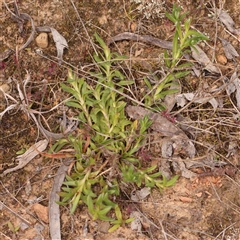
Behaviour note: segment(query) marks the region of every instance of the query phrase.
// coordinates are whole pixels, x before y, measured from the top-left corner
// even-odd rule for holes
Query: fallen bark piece
[[[62,184],[62,183],[64,180],[69,166],[64,164],[62,165],[61,165],[56,174],[53,185],[52,190],[50,194],[49,203],[49,226],[51,239],[57,240],[61,240],[61,233],[60,216],[60,212],[59,205],[55,202],[60,200],[60,195],[59,197],[58,192],[60,192]]]

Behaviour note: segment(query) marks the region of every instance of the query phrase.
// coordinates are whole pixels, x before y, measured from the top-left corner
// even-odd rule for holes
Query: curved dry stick
[[[14,7],[14,12],[10,10],[8,6],[4,0],[3,2],[4,4],[7,9],[11,14],[13,19],[20,24],[21,27],[20,27],[22,31],[22,26],[24,21],[26,20],[30,20],[31,21],[32,29],[31,35],[29,37],[27,41],[26,41],[24,45],[22,45],[19,49],[19,51],[23,50],[25,48],[33,41],[35,32],[35,25],[33,20],[30,15],[26,14],[27,13],[20,14],[18,10],[18,8],[16,2],[13,3]]]
[[[24,13],[19,15],[21,16],[20,17],[25,20],[30,20],[31,22],[32,30],[31,34],[28,39],[25,43],[25,44],[20,47],[19,50],[20,51],[27,47],[33,40],[34,39],[35,31],[35,25],[33,19],[28,14]]]
[[[157,38],[153,37],[149,35],[139,35],[134,33],[128,32],[123,32],[125,33],[121,33],[111,38],[107,41],[108,45],[109,45],[115,42],[119,41],[128,40],[139,41],[157,46],[158,47],[166,49],[172,49],[172,42],[164,40],[161,40]]]

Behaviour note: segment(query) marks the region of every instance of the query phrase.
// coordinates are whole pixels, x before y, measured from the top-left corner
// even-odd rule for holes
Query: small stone
[[[48,34],[46,33],[41,33],[37,36],[36,41],[36,43],[38,47],[43,48],[47,48],[48,46]]]
[[[189,197],[187,197],[181,196],[183,197],[179,197],[180,201],[182,201],[184,203],[192,203],[193,201],[193,199]]]
[[[102,16],[98,18],[98,22],[102,25],[106,24],[108,21],[108,20],[106,15],[102,15]]]
[[[48,207],[46,207],[40,204],[37,203],[33,205],[33,209],[37,215],[39,219],[41,219],[43,222],[48,223],[49,223],[48,214]]]
[[[103,233],[107,233],[110,227],[110,226],[109,222],[101,222],[98,226],[98,231],[99,231]]]
[[[218,63],[223,65],[227,64],[227,58],[223,55],[218,55],[216,56],[217,60]]]
[[[198,197],[198,198],[202,197],[203,193],[201,192],[199,192],[194,195]]]
[[[135,32],[137,30],[137,26],[138,27],[136,22],[132,22],[134,23],[131,23],[130,27],[132,32]]]
[[[11,88],[10,87],[8,84],[4,83],[5,84],[0,85],[0,99],[4,97],[4,94],[2,93],[9,93]]]

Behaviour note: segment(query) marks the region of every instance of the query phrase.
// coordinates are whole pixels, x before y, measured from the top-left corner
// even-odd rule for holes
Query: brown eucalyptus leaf
[[[232,45],[232,44],[225,40],[226,39],[218,38],[221,40],[224,50],[226,57],[230,60],[234,58],[239,56],[238,52],[236,50]]]
[[[153,130],[158,132],[162,134],[162,136],[168,137],[163,147],[162,152],[167,158],[171,156],[168,155],[172,155],[171,148],[172,146],[173,150],[173,154],[183,154],[191,158],[195,157],[196,150],[194,145],[193,144],[184,132],[172,122],[170,121],[159,113],[154,113],[142,107],[136,106],[127,106],[126,109],[128,116],[134,119],[140,119],[147,115],[153,122],[150,127]]]
[[[240,107],[240,78],[239,80],[236,70],[231,77],[230,81],[229,79],[230,85],[229,83],[226,89],[226,91],[229,96],[233,93],[235,92],[235,96],[237,101],[237,107]]]
[[[139,233],[143,232],[142,231],[142,226],[143,216],[140,212],[136,211],[132,211],[130,215],[130,218],[134,218],[134,219],[131,223],[131,229],[137,231]]]
[[[237,74],[235,71],[233,75],[231,78],[233,77],[235,78],[233,82],[236,88],[236,95],[235,95],[237,102],[237,107],[240,108],[240,80],[237,76]]]
[[[13,168],[5,170],[3,173],[3,175],[7,175],[6,174],[11,172],[16,171],[23,168],[24,167],[32,160],[33,160],[35,156],[36,156],[41,152],[45,150],[48,144],[48,140],[44,139],[46,140],[40,140],[40,141],[36,143],[32,146],[23,154],[17,157],[16,160],[17,161],[19,162],[17,166]]]
[[[145,187],[139,190],[133,191],[131,194],[131,200],[133,201],[137,201],[144,200],[149,194],[150,196],[151,190],[151,188],[149,187]]]
[[[219,20],[224,24],[231,33],[238,35],[240,35],[240,28],[237,29],[234,27],[235,23],[231,17],[226,11],[220,10],[218,9],[219,16]]]
[[[148,118],[154,121],[150,127],[150,128],[160,133],[164,136],[171,137],[177,134],[181,134],[185,135],[175,124],[171,122],[166,118],[160,115],[162,114],[158,113],[155,113],[151,112],[151,111],[139,106],[127,106],[126,109],[126,111],[129,117],[135,119],[140,119],[147,115],[150,117]]]
[[[217,100],[209,93],[201,92],[200,94],[198,93],[185,93],[177,95],[176,99],[177,101],[177,106],[178,106],[182,107],[186,105],[188,101],[192,101],[193,103],[197,103],[204,104],[208,102],[211,104],[215,112],[218,106],[219,105]]]
[[[193,47],[195,48],[191,47],[192,55],[193,58],[208,71],[214,73],[220,73],[219,69],[216,67],[214,65],[203,50],[199,47],[197,46]]]
[[[176,103],[177,102],[176,97],[180,92],[181,94],[181,85],[179,80],[174,80],[172,85],[170,86],[169,90],[178,90],[178,92],[176,93],[166,95],[166,97],[164,99],[164,104],[166,108],[169,111],[167,112],[171,112],[171,111]]]
[[[50,28],[52,33],[53,39],[55,43],[57,50],[57,58],[59,59],[59,63],[61,63],[63,58],[63,52],[64,48],[68,48],[68,45],[66,40],[56,29],[52,28]]]

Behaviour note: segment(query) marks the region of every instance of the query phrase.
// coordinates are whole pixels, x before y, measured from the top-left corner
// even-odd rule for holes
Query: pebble
[[[46,33],[40,33],[36,38],[36,43],[39,48],[47,48],[48,46],[48,34]]]
[[[136,22],[132,22],[130,26],[132,32],[135,32],[136,31],[138,26]]]
[[[216,58],[218,63],[224,65],[228,64],[227,63],[227,58],[223,55],[217,55]]]
[[[48,223],[49,223],[48,212],[48,207],[46,207],[40,204],[37,203],[33,205],[33,209],[36,214],[37,214],[38,218],[42,220],[43,222]]]
[[[3,91],[5,93],[9,93],[11,88],[10,87],[8,84],[4,83],[5,84],[0,85],[0,90],[1,88],[0,93],[0,101],[4,96]]]

